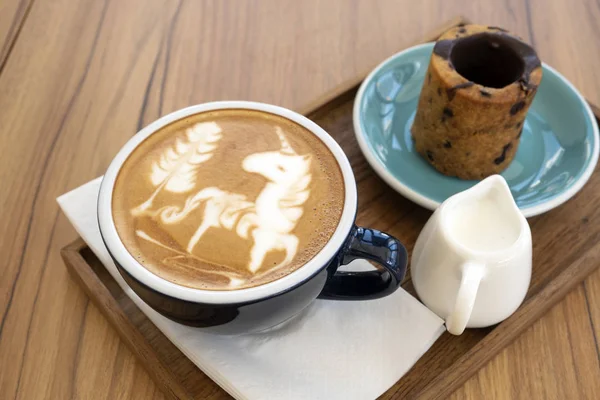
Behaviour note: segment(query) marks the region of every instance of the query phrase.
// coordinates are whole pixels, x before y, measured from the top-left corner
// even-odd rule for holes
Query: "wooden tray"
[[[402,379],[382,395],[383,399],[412,398],[445,398],[463,384],[468,378],[562,298],[600,264],[600,209],[598,200],[600,191],[600,174],[595,173],[581,192],[564,205],[541,216],[530,219],[534,243],[534,264],[531,285],[527,298],[519,310],[507,320],[492,328],[469,330],[459,337],[445,333]],[[124,293],[84,242],[80,239],[62,250],[62,256],[74,279],[78,281],[96,305],[116,329],[124,342],[146,367],[149,373],[170,399],[221,399],[230,397],[205,375],[170,342],[145,316]],[[358,223],[386,231],[401,239],[411,252],[418,234],[431,213],[403,198],[380,180],[368,165],[355,141],[352,123],[352,106],[357,87],[367,74],[365,73],[324,95],[302,111],[326,130],[338,141],[350,159],[357,181],[359,196]],[[466,20],[458,18],[425,37],[424,41],[432,41],[449,28]],[[415,295],[409,272],[402,287]],[[596,116],[600,118],[600,109],[593,107]]]

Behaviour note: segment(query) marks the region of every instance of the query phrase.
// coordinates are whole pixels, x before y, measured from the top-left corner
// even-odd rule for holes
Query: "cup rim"
[[[216,304],[233,304],[250,302],[270,297],[286,291],[299,285],[327,266],[329,262],[341,248],[353,226],[357,207],[357,191],[354,176],[348,159],[338,143],[321,127],[306,117],[288,109],[265,103],[246,101],[219,101],[195,105],[175,111],[160,118],[146,126],[133,136],[119,151],[110,164],[103,178],[100,188],[97,207],[100,233],[109,252],[116,262],[137,280],[152,289],[169,296],[182,300],[199,303]],[[179,285],[160,277],[144,267],[130,254],[120,239],[114,223],[112,211],[112,197],[115,181],[124,162],[140,143],[159,129],[173,122],[194,114],[222,109],[239,109],[256,110],[281,116],[306,128],[319,138],[328,148],[338,163],[343,176],[345,199],[341,217],[335,230],[327,244],[308,262],[288,275],[263,285],[237,290],[218,291],[198,289]]]

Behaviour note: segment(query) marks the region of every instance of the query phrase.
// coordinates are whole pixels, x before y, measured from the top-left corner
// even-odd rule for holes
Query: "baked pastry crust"
[[[502,172],[513,159],[518,147],[526,114],[542,78],[541,63],[534,50],[519,38],[500,28],[478,25],[457,26],[443,34],[436,44],[423,85],[412,130],[416,150],[434,167],[443,174],[464,179],[482,179],[490,175]],[[484,41],[491,47],[501,45],[510,46],[523,61],[523,70],[517,79],[503,87],[489,87],[470,80],[458,73],[453,62],[452,48],[462,40],[469,37]],[[468,57],[477,57],[477,54],[468,54]]]

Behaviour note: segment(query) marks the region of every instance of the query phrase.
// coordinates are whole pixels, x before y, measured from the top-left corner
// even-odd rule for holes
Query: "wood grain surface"
[[[4,64],[21,29],[32,4],[32,0],[3,0],[0,4],[0,74]]]
[[[0,254],[4,255],[0,271],[0,399],[163,399],[161,392],[77,284],[69,278],[58,251],[77,236],[58,209],[54,198],[101,174],[119,148],[141,126],[174,109],[203,101],[234,98],[265,101],[293,108],[300,107],[370,67],[454,15],[463,14],[472,20],[513,30],[535,45],[542,59],[557,68],[592,101],[600,104],[600,4],[593,0],[417,1],[323,0],[287,1],[64,0],[0,1],[0,156]],[[600,365],[597,339],[600,334],[600,272],[596,272],[455,393],[453,398],[484,398],[600,398]],[[583,234],[571,239],[556,231],[556,241],[569,240],[575,244],[597,239]],[[551,221],[550,216],[543,221],[564,224],[566,233],[571,221]],[[600,193],[590,193],[588,201],[597,203]],[[543,258],[534,262],[551,262]]]

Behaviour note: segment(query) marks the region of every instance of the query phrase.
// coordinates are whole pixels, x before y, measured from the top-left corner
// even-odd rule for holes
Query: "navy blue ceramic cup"
[[[120,273],[136,294],[157,312],[176,322],[223,334],[236,334],[254,332],[270,328],[289,319],[301,311],[317,298],[335,300],[369,300],[389,295],[397,289],[404,277],[407,263],[407,252],[403,245],[394,237],[376,230],[356,226],[357,198],[356,184],[349,161],[335,140],[316,124],[305,117],[287,109],[262,103],[234,101],[201,104],[177,111],[163,117],[144,128],[125,144],[110,165],[103,179],[98,200],[98,220],[102,238]],[[344,179],[345,201],[341,217],[337,227],[330,239],[318,253],[302,267],[279,279],[262,285],[245,289],[221,291],[196,289],[175,284],[152,273],[137,261],[127,250],[119,238],[112,216],[112,196],[115,180],[124,161],[143,140],[161,128],[177,120],[198,113],[218,109],[251,109],[282,116],[303,126],[312,132],[326,144],[338,162]],[[379,267],[373,270],[356,272],[338,271],[339,267],[356,259],[365,259],[373,262]]]

